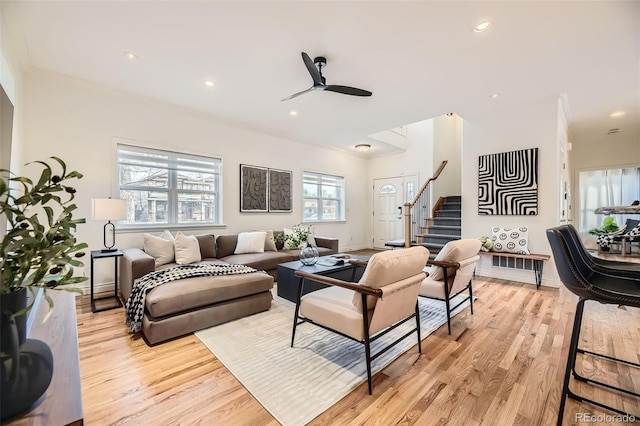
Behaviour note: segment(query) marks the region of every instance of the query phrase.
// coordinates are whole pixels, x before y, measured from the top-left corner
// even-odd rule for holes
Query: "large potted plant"
[[[77,224],[85,223],[85,219],[73,219],[73,211],[77,208],[73,201],[76,191],[68,182],[83,177],[78,171],[67,171],[66,164],[58,157],[51,157],[56,163],[56,172],[47,162],[39,161],[30,164],[39,164],[42,169],[38,180],[34,181],[27,177],[16,176],[8,170],[0,169],[0,220],[6,221],[7,230],[0,243],[0,310],[2,325],[0,346],[2,391],[1,414],[3,419],[28,408],[48,387],[51,376],[52,363],[50,350],[43,342],[35,341],[26,342],[26,314],[31,308],[35,299],[35,289],[42,289],[42,296],[50,305],[45,321],[53,310],[53,301],[46,291],[52,289],[62,289],[82,293],[82,290],[70,285],[82,282],[88,278],[74,276],[74,267],[84,266],[79,259],[84,255],[85,243],[78,243],[74,234]],[[27,289],[32,292],[31,302],[27,302]]]

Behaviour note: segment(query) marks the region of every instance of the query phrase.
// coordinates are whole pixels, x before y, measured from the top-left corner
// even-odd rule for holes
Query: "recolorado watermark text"
[[[596,415],[589,413],[575,413],[575,422],[594,423],[634,423],[636,420],[635,416],[631,415],[614,415],[604,414]]]

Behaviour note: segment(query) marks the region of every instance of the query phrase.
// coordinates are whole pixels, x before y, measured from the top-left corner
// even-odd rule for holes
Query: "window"
[[[343,177],[304,171],[303,174],[303,221],[307,222],[316,221],[336,221],[345,220],[345,186]]]
[[[130,225],[172,225],[221,224],[222,200],[221,175],[222,161],[217,158],[185,154],[118,144],[117,151],[118,183],[120,197],[128,200],[127,218],[124,223]]]
[[[616,206],[628,206],[640,197],[640,166],[631,168],[584,171],[580,171],[578,180],[579,190],[579,231],[585,232],[593,228],[600,227],[605,216],[601,214],[595,214],[595,209],[599,207]],[[612,215],[619,226],[623,225],[627,219],[639,219],[638,215]]]

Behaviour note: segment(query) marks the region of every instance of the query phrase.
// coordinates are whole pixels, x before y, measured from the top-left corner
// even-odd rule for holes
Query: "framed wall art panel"
[[[538,188],[537,184],[538,172],[538,148],[534,148],[479,156],[478,195],[478,215],[538,215]]]
[[[268,168],[240,164],[240,212],[268,212]]]
[[[269,212],[292,212],[292,171],[269,169]]]

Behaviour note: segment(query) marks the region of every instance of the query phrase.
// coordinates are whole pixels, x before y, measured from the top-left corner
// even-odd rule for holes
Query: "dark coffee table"
[[[327,266],[320,263],[322,259],[330,258],[333,256],[325,256],[320,258],[319,263],[309,266],[303,265],[301,261],[295,261],[283,263],[277,266],[277,295],[288,300],[295,302],[297,297],[299,282],[300,278],[294,275],[297,270],[330,277],[350,282],[352,281],[356,282],[362,277],[365,268],[360,266],[353,265],[345,261],[342,265]],[[304,294],[327,287],[327,285],[315,282],[305,280],[304,284],[303,293]],[[349,255],[351,259],[356,259],[362,261],[366,261],[370,258],[366,256]]]

